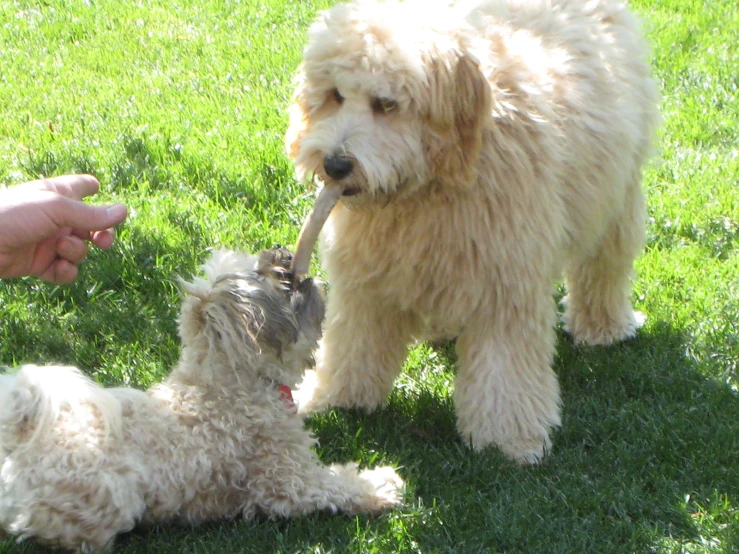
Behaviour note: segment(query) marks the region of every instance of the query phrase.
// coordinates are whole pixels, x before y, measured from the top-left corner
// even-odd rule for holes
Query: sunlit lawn
[[[664,123],[657,157],[645,178],[651,214],[648,249],[638,263],[634,302],[649,318],[638,339],[607,349],[577,347],[561,332],[556,365],[563,389],[564,422],[547,465],[531,468],[516,467],[493,450],[481,454],[470,451],[456,436],[450,393],[454,373],[452,349],[416,348],[387,408],[371,415],[336,410],[311,419],[323,460],[396,464],[408,482],[407,506],[378,518],[319,515],[290,521],[223,522],[196,529],[168,526],[138,530],[120,539],[114,552],[324,552],[727,553],[739,551],[739,327],[739,11],[732,0],[640,0],[631,4],[643,15],[654,52],[654,70],[662,86]],[[111,252],[93,252],[74,286],[56,287],[33,280],[0,282],[0,364],[62,362],[78,365],[103,384],[144,387],[161,378],[177,359],[176,316],[179,304],[175,276],[191,276],[213,245],[253,251],[274,244],[293,244],[311,194],[294,181],[282,144],[292,74],[299,61],[307,26],[324,2],[190,0],[133,2],[53,0],[45,3],[5,2],[0,4],[0,182],[11,184],[41,176],[81,171],[95,173],[103,184],[99,201],[124,201],[132,211]],[[31,541],[0,547],[5,552],[42,552]]]

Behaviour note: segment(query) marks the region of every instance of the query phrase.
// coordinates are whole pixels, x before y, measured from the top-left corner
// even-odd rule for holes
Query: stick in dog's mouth
[[[333,208],[344,193],[344,188],[332,183],[323,186],[316,199],[312,209],[306,218],[301,229],[291,265],[291,271],[294,282],[298,282],[308,273],[313,250],[321,230]]]

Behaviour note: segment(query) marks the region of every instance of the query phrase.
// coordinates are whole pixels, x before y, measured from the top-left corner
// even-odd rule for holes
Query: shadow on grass
[[[193,229],[190,242],[177,244],[162,244],[155,233],[125,224],[118,229],[119,236],[115,246],[107,252],[92,251],[74,285],[56,286],[33,280],[5,284],[5,294],[16,299],[25,298],[32,309],[15,317],[4,317],[3,335],[13,340],[0,346],[4,363],[59,363],[75,365],[94,376],[101,383],[110,387],[123,384],[141,388],[163,377],[177,360],[179,348],[176,322],[180,303],[177,276],[190,278],[204,259],[206,240]]]
[[[175,282],[178,275],[189,278],[205,259],[207,249],[221,244],[207,223],[207,216],[185,206],[180,210],[175,205],[162,207],[168,230],[162,231],[133,216],[119,227],[116,245],[108,253],[92,250],[74,285],[59,287],[34,281],[0,283],[0,289],[11,298],[27,298],[28,310],[14,315],[2,312],[4,328],[0,332],[5,341],[0,347],[0,360],[4,363],[71,363],[92,371],[104,384],[147,383],[152,379],[145,373],[152,367],[162,365],[167,369],[176,357],[176,319],[179,303]],[[183,189],[200,191],[226,211],[245,205],[255,226],[269,229],[252,233],[239,229],[225,239],[227,244],[236,243],[238,249],[255,250],[286,241],[284,236],[271,240],[268,230],[282,228],[291,217],[287,197],[295,193],[288,188],[292,181],[287,164],[256,158],[244,174],[230,172],[197,155],[186,156],[170,138],[124,136],[120,139],[119,158],[113,162],[103,188],[119,193],[123,199],[146,199],[156,194]],[[30,175],[50,175],[78,172],[101,173],[99,162],[92,157],[48,151],[39,154],[31,153],[24,169]],[[150,363],[125,375],[100,369],[116,357],[116,347],[127,351],[133,365],[137,356],[148,359]],[[175,228],[177,233],[165,234]]]
[[[504,459],[495,449],[475,454],[457,438],[452,400],[424,394],[408,399],[396,390],[388,407],[374,414],[332,412],[330,417],[322,416],[317,432],[329,460],[346,460],[362,450],[373,452],[405,466],[403,473],[412,485],[409,500],[416,499],[417,516],[405,519],[405,530],[423,552],[464,552],[616,552],[681,551],[687,545],[715,541],[722,553],[739,551],[739,473],[736,464],[739,457],[739,397],[728,385],[704,376],[706,367],[689,356],[689,338],[681,331],[659,323],[629,342],[609,348],[578,347],[561,333],[556,364],[563,395],[563,427],[555,434],[553,455],[540,467],[521,468]],[[440,350],[454,360],[448,345]]]
[[[714,369],[711,350],[722,351],[720,344],[693,355],[689,336],[682,330],[656,324],[644,330],[636,340],[606,349],[578,347],[561,334],[556,364],[563,395],[563,428],[555,434],[553,455],[541,466],[522,468],[507,461],[494,449],[475,454],[457,438],[452,400],[424,391],[412,397],[396,389],[387,407],[373,414],[336,411],[314,417],[310,423],[321,442],[320,453],[325,462],[360,460],[368,464],[398,464],[409,485],[407,508],[376,518],[319,515],[290,521],[269,522],[263,520],[208,525],[195,530],[167,526],[140,530],[122,538],[115,552],[284,552],[307,551],[364,552],[368,543],[384,551],[444,552],[647,552],[690,550],[690,545],[719,540],[714,552],[739,551],[739,397],[729,386],[705,376]],[[98,370],[97,379],[106,384],[134,383],[140,385],[162,377],[177,358],[176,317],[179,304],[173,276],[190,277],[213,241],[199,225],[186,226],[188,242],[166,243],[155,232],[124,224],[114,251],[93,254],[75,287],[28,284],[9,285],[9,291],[55,304],[65,319],[47,319],[29,324],[25,318],[4,320],[3,362],[11,351],[25,361],[63,361]],[[207,164],[179,157],[165,145],[129,138],[110,183],[132,195],[142,179],[158,187],[180,186],[166,164],[182,164],[186,172],[200,171],[186,186],[200,187],[228,207],[241,200],[242,180]],[[248,193],[245,200],[270,223],[271,202],[284,202],[287,194],[279,179],[286,178],[282,168],[264,163],[254,187],[273,191],[263,195]],[[97,168],[92,160],[59,160],[48,156],[38,160],[38,171],[46,174]],[[41,551],[30,545],[8,547],[7,552]],[[448,344],[439,351],[453,365],[453,349]],[[111,358],[127,368],[110,368]]]
[[[396,389],[387,407],[372,414],[335,410],[314,416],[309,423],[321,441],[319,451],[325,463],[361,460],[368,465],[397,464],[408,483],[407,507],[377,518],[321,514],[288,521],[241,521],[210,524],[193,529],[171,525],[137,530],[120,538],[114,552],[405,552],[644,552],[686,552],[690,545],[714,540],[714,552],[735,552],[739,547],[736,517],[739,491],[736,462],[739,451],[739,397],[729,386],[706,377],[703,365],[687,355],[689,339],[682,331],[658,323],[630,342],[609,348],[578,347],[561,334],[556,362],[563,393],[563,428],[556,433],[554,452],[542,466],[522,468],[504,459],[494,448],[476,454],[457,438],[452,400],[422,391],[411,397]],[[453,360],[453,353],[447,345],[441,350]],[[7,552],[35,551],[13,547]]]

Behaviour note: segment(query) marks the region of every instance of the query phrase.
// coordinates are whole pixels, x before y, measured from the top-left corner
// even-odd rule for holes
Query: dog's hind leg
[[[550,445],[549,431],[560,424],[560,399],[557,378],[551,367],[555,337],[554,329],[555,307],[549,288],[542,284],[537,294],[521,296],[519,301],[501,303],[491,315],[473,317],[457,340],[457,350],[459,367],[454,396],[458,430],[477,450],[496,444],[506,456],[522,463],[536,463],[545,455]]]
[[[308,375],[295,395],[302,411],[312,411],[322,409],[330,405],[338,407],[355,407],[373,410],[385,402],[402,367],[411,338],[413,320],[411,316],[369,296],[332,289],[329,294],[326,330],[317,355],[317,368],[314,375]]]
[[[633,265],[634,260],[642,251],[645,241],[646,213],[644,197],[639,185],[640,172],[636,171],[636,183],[628,190],[623,210],[606,232],[595,251],[584,255],[576,256],[566,271],[568,294],[562,301],[566,308],[564,318],[565,328],[576,341],[594,345],[608,345],[634,336],[645,319],[641,313],[633,311],[631,300]]]

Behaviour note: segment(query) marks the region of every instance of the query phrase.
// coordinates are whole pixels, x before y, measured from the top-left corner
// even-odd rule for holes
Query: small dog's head
[[[339,5],[322,13],[312,27],[296,82],[286,141],[287,154],[295,161],[298,178],[316,177],[325,182],[339,181],[345,190],[344,204],[359,206],[410,195],[425,186],[465,186],[474,178],[476,162],[490,105],[489,87],[475,58],[469,54],[470,39],[435,16],[425,17],[432,8],[413,2],[376,2],[369,1]]]
[[[228,251],[216,251],[204,266],[205,278],[199,278],[190,283],[181,283],[186,294],[179,319],[184,358],[196,360],[196,364],[213,363],[223,364],[241,376],[249,372],[292,386],[299,380],[304,370],[313,364],[313,353],[320,337],[325,304],[320,287],[310,277],[294,285],[288,268],[293,255],[287,250],[276,248],[263,251],[257,256]]]

